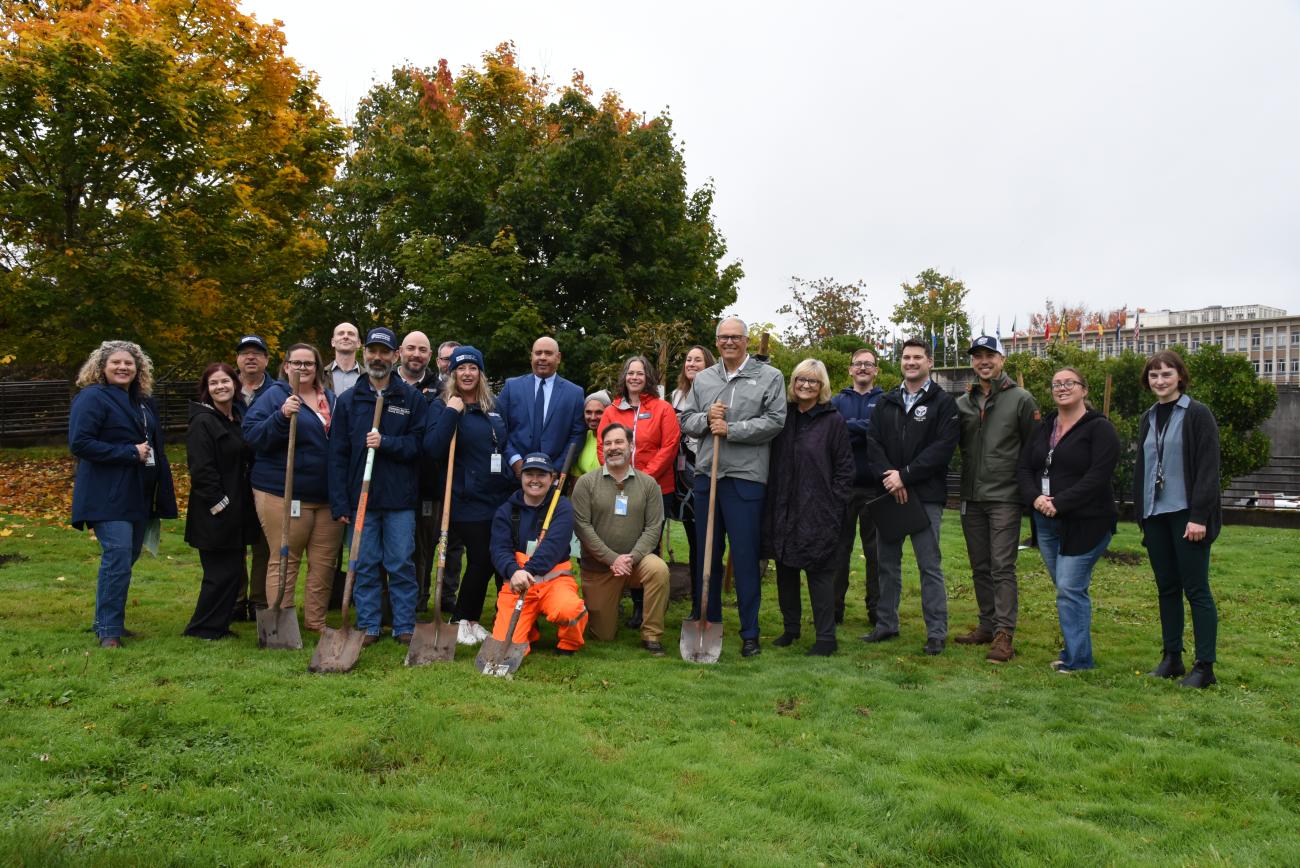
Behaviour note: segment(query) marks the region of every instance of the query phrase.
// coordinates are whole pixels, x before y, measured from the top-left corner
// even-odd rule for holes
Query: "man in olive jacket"
[[[1018,609],[1016,565],[1022,519],[1016,471],[1021,448],[1030,438],[1041,416],[1033,397],[1004,374],[1005,353],[999,338],[985,335],[975,339],[968,350],[977,379],[956,401],[961,427],[962,476],[960,513],[979,613],[979,623],[955,642],[970,645],[992,644],[985,659],[999,664],[1014,657],[1013,641]]]

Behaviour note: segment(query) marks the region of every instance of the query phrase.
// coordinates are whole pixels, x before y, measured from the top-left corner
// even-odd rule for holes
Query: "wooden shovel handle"
[[[368,448],[366,461],[351,545],[349,551],[349,562],[341,608],[342,628],[348,629],[347,616],[356,574],[357,555],[360,549],[363,528],[375,456],[377,449]],[[380,424],[384,401],[383,393],[377,391],[372,430],[377,431]]]

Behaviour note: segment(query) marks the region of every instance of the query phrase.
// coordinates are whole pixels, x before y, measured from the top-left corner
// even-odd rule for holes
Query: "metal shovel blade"
[[[490,636],[483,643],[474,663],[479,672],[485,675],[499,677],[508,677],[518,670],[525,655],[526,647],[522,644],[514,644]]]
[[[435,618],[431,623],[416,623],[405,661],[406,666],[424,665],[433,662],[445,662],[454,660],[458,627]]]
[[[299,650],[303,648],[296,612],[296,608],[267,608],[256,611],[256,619],[259,647],[266,649]]]
[[[680,644],[680,653],[684,660],[697,663],[717,663],[720,657],[723,637],[723,624],[719,622],[710,622],[699,620],[683,620]]]
[[[320,639],[308,668],[310,673],[345,673],[351,671],[358,661],[365,635],[364,631],[350,629],[345,626],[337,629],[327,627],[322,630]]]

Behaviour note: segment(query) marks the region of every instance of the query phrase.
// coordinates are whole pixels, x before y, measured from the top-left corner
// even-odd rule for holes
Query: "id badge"
[[[616,497],[614,503],[614,512],[616,516],[626,516],[628,513],[628,499],[627,495],[623,493],[619,493]]]
[[[1050,478],[1045,475],[1041,477],[1041,495],[1050,497],[1051,493]]]
[[[960,501],[959,513],[961,516],[965,516],[967,511],[967,501],[964,500]]]
[[[290,518],[301,518],[301,501],[297,499],[292,499],[290,507]]]
[[[537,540],[530,540],[526,543],[525,550],[525,555],[530,558],[535,552],[538,544]]]
[[[433,517],[433,500],[421,500],[421,516],[426,518]]]
[[[155,454],[152,446],[149,446],[144,463],[146,467],[154,467],[156,463]]]
[[[492,474],[498,474],[502,472],[502,454],[494,452],[491,456],[490,463],[490,469]]]

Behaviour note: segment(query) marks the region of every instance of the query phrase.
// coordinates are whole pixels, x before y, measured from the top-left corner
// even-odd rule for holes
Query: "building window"
[[[1300,359],[1293,359],[1290,363],[1290,370],[1292,374],[1300,373]]]
[[[1258,377],[1260,370],[1260,362],[1257,360],[1252,363],[1254,372]]]
[[[1251,337],[1251,349],[1258,349],[1260,346],[1260,335],[1257,333],[1253,333]]]
[[[1264,363],[1264,372],[1265,376],[1272,376],[1273,372],[1273,360],[1265,360]]]
[[[1235,333],[1228,333],[1225,338],[1224,349],[1227,351],[1235,351]]]
[[[1290,336],[1292,346],[1300,346],[1300,329],[1293,329]]]
[[[1274,348],[1274,335],[1271,331],[1264,334],[1264,348]]]

